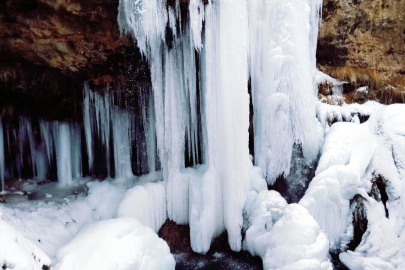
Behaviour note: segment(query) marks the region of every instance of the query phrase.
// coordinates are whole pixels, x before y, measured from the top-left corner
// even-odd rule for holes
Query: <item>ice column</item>
[[[131,126],[131,121],[129,113],[118,108],[114,108],[111,113],[113,129],[114,152],[115,174],[116,178],[131,177],[133,176],[131,164],[131,140],[130,136]]]
[[[65,123],[61,123],[58,128],[57,135],[56,151],[57,157],[57,170],[58,180],[60,184],[64,186],[72,184],[72,171],[71,148],[70,133],[69,124]]]
[[[317,130],[317,122],[315,116],[315,90],[313,81],[315,73],[315,53],[321,0],[277,0],[267,1],[262,0],[258,1],[249,1],[250,53],[251,60],[250,65],[254,111],[255,157],[255,164],[261,167],[268,182],[272,184],[280,174],[289,175],[292,150],[293,143],[301,144],[304,156],[309,162],[316,158],[319,150],[319,140],[320,136]]]
[[[231,248],[236,251],[240,251],[242,239],[241,230],[243,222],[242,214],[247,194],[248,184],[250,179],[249,141],[248,129],[249,125],[249,98],[247,86],[248,82],[248,23],[247,0],[235,0],[233,1],[219,1],[220,9],[220,27],[219,31],[220,43],[219,49],[220,61],[220,91],[215,94],[220,102],[216,117],[221,121],[216,127],[219,145],[214,159],[223,181],[224,223],[228,233],[228,240]]]

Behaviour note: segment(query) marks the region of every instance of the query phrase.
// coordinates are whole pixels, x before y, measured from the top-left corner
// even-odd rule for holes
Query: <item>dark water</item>
[[[234,252],[218,252],[211,255],[207,254],[208,255],[191,254],[183,253],[173,254],[175,258],[176,262],[176,270],[263,270],[262,261],[260,257],[253,257],[249,254],[245,252],[238,253]],[[349,270],[345,265],[341,263],[339,259],[338,254],[331,254],[331,261],[335,270]]]
[[[260,257],[253,257],[249,254],[245,252],[235,253],[237,252],[217,252],[211,255],[188,254],[184,253],[174,254],[176,262],[176,270],[263,270],[262,261]]]
[[[333,265],[335,270],[349,270],[349,268],[348,268],[341,262],[339,258],[339,254],[336,254],[330,253],[331,257],[331,261]]]

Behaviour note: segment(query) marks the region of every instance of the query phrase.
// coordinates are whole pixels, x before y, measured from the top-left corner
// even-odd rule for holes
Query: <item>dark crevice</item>
[[[387,208],[387,203],[389,199],[387,191],[387,181],[383,176],[379,175],[373,179],[373,181],[370,196],[374,198],[375,200],[380,201],[383,203],[385,210],[385,214],[386,218],[389,218],[389,212]]]
[[[312,179],[314,178],[318,160],[317,160],[312,163],[308,163],[304,156],[301,144],[294,143],[293,150],[291,161],[291,165],[290,172],[287,177],[283,174],[278,176],[274,184],[268,187],[268,188],[276,191],[280,193],[282,197],[284,197],[288,203],[297,203],[304,195]]]
[[[348,245],[348,249],[352,251],[354,251],[361,242],[362,238],[364,234],[367,230],[368,225],[367,214],[365,205],[366,199],[360,195],[358,194],[354,196],[354,197],[350,202],[352,214],[353,235],[352,239]]]

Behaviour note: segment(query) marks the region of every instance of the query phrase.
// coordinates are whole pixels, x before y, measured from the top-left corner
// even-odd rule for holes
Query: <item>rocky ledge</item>
[[[119,0],[5,0],[0,2],[0,88],[0,106],[9,113],[18,110],[24,110],[55,118],[71,118],[79,114],[81,91],[85,80],[96,86],[124,84],[129,87],[134,84],[149,83],[150,79],[146,61],[140,54],[130,37],[120,35],[117,22]],[[320,30],[317,54],[319,69],[347,83],[344,88],[346,102],[361,101],[375,99],[385,103],[405,102],[404,55],[405,24],[404,19],[405,0],[363,0],[324,0],[322,24]],[[367,93],[356,94],[356,89],[363,86],[370,88]],[[56,104],[61,112],[55,115],[54,109]],[[188,0],[181,0],[182,6],[187,6]],[[171,0],[166,3],[170,5],[175,2]],[[5,106],[13,103],[13,107]]]

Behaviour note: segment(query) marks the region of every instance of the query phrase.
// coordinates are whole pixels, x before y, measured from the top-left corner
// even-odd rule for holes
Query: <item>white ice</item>
[[[255,155],[255,165],[261,167],[265,177],[269,184],[273,183],[279,175],[289,175],[293,144],[297,143],[302,145],[304,157],[310,162],[317,158],[321,136],[317,128],[317,123],[315,115],[315,56],[319,16],[322,1],[304,1],[300,0],[294,1],[275,0],[271,1],[248,1],[249,13],[250,59],[250,70],[254,113]]]

